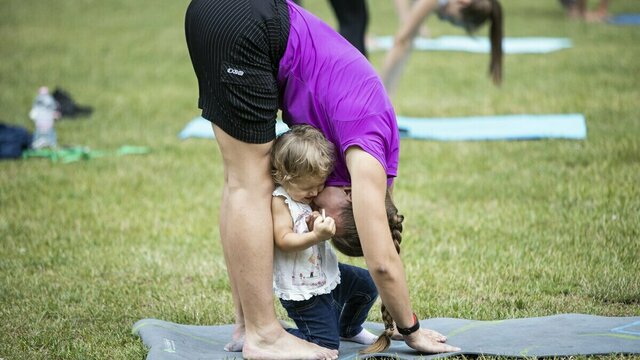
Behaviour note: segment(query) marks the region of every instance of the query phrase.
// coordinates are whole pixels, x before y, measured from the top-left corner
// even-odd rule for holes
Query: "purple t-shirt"
[[[352,146],[357,146],[373,156],[381,163],[386,172],[389,186],[397,175],[399,155],[399,134],[395,113],[382,83],[375,70],[364,56],[338,33],[314,15],[289,1],[290,29],[287,48],[280,62],[278,77],[278,84],[281,90],[281,105],[284,122],[290,126],[298,124],[309,124],[321,130],[327,139],[335,145],[337,149],[335,168],[327,180],[327,185],[348,186],[351,182],[345,160],[345,151]]]

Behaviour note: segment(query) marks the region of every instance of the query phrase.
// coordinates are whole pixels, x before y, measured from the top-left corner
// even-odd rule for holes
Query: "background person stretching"
[[[417,0],[411,8],[410,14],[405,22],[401,23],[400,27],[395,37],[393,47],[386,56],[381,74],[385,87],[391,97],[395,92],[400,78],[413,47],[413,40],[418,34],[421,25],[427,16],[435,12],[440,19],[464,28],[469,33],[475,32],[488,19],[491,23],[490,31],[491,57],[489,72],[495,84],[500,84],[502,80],[502,64],[503,52],[502,48],[503,30],[503,15],[502,8],[498,0]]]

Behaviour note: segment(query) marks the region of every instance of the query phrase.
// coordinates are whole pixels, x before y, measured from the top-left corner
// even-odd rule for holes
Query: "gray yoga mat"
[[[552,316],[491,321],[483,321],[449,318],[437,318],[421,320],[421,326],[441,332],[448,337],[447,343],[460,347],[462,352],[430,355],[417,353],[401,341],[393,341],[390,349],[383,353],[364,355],[359,355],[358,351],[364,348],[363,345],[342,341],[340,348],[340,359],[374,359],[378,358],[421,359],[445,357],[457,355],[473,355],[523,357],[545,357],[579,355],[632,354],[640,354],[640,317],[609,317],[579,314],[561,314]],[[233,325],[205,326],[183,325],[155,319],[144,319],[135,323],[132,332],[139,336],[149,350],[147,360],[200,359],[223,359],[242,358],[241,352],[233,353],[224,351],[223,347],[231,337]],[[375,333],[380,333],[383,328],[382,324],[367,322],[366,327]]]

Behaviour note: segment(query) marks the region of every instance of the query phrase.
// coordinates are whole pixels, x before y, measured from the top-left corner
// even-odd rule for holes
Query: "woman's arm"
[[[358,147],[350,147],[346,153],[346,159],[352,182],[352,205],[366,264],[379,292],[382,301],[398,326],[402,328],[409,328],[414,324],[413,313],[409,298],[409,292],[403,265],[392,241],[385,210],[385,196],[387,184],[387,178],[384,169],[377,159]],[[447,339],[432,331],[425,329],[421,329],[404,337],[405,342],[411,347],[419,351],[428,352],[441,352],[456,351],[460,349],[441,343]]]
[[[347,164],[352,182],[351,191],[353,211],[366,263],[379,291],[380,297],[398,325],[402,327],[410,327],[413,323],[412,310],[403,265],[391,239],[391,234],[388,224],[385,207],[385,198],[387,183],[386,173],[378,160],[358,147],[352,147],[347,150],[346,156]]]
[[[283,197],[277,196],[272,197],[272,210],[275,246],[284,252],[292,252],[304,250],[316,244],[329,239],[335,234],[335,223],[333,219],[327,216],[324,220],[321,216],[315,219],[313,231],[300,234],[293,232],[293,222],[287,205]]]
[[[412,42],[417,34],[421,24],[428,15],[438,7],[438,0],[417,0],[412,6],[407,18],[401,25],[395,37],[393,47],[386,56],[383,67],[381,77],[386,90],[390,95],[395,93],[396,88],[403,69],[412,49]]]

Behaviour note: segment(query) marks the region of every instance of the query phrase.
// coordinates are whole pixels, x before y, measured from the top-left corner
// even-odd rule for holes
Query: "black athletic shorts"
[[[278,89],[276,80],[280,60],[284,54],[289,34],[289,16],[286,0],[192,0],[186,12],[185,21],[186,40],[193,66],[198,80],[199,90],[198,106],[202,109],[202,116],[217,125],[228,134],[239,140],[249,143],[265,143],[275,139],[275,121],[278,109]]]

